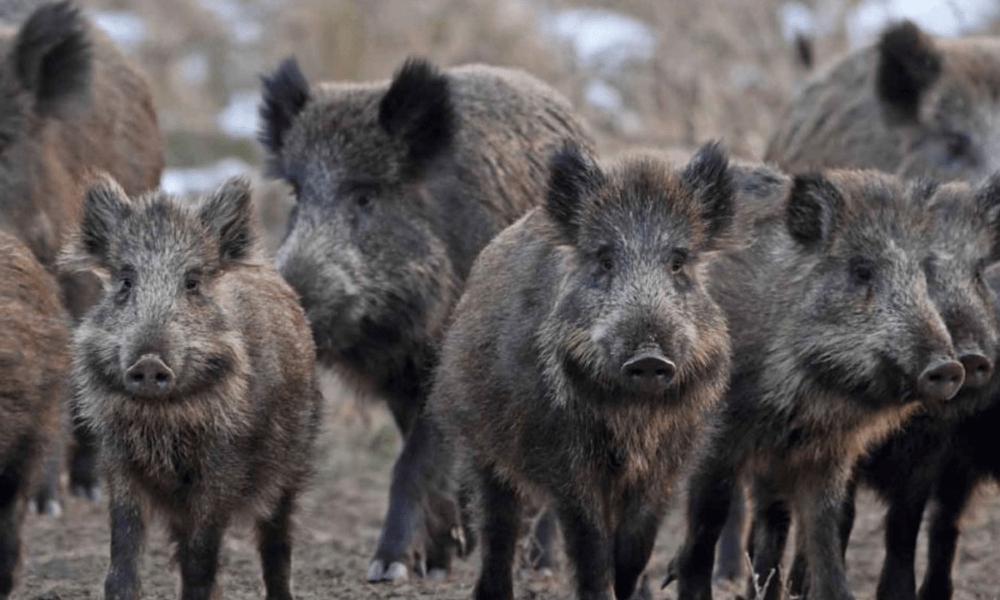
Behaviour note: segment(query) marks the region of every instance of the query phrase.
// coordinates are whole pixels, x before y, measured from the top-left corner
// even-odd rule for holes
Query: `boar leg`
[[[928,533],[928,563],[919,592],[919,600],[947,600],[952,597],[953,587],[951,574],[955,557],[960,530],[959,522],[978,480],[975,471],[964,461],[958,459],[945,461],[934,491],[937,508],[932,518]]]
[[[369,582],[390,581],[405,576],[404,558],[409,550],[422,517],[420,510],[428,494],[439,494],[444,492],[431,488],[445,486],[441,482],[448,479],[449,462],[443,447],[443,441],[440,433],[423,412],[417,416],[412,430],[405,440],[403,449],[393,469],[389,505],[375,555],[369,565],[368,578]],[[427,551],[427,555],[438,557],[448,551],[434,548]],[[435,515],[434,523],[444,523],[448,520],[447,516]],[[428,568],[439,568],[443,565],[427,565]],[[448,505],[443,502],[434,502],[438,506]],[[457,527],[460,523],[451,523]]]
[[[516,491],[505,481],[496,476],[491,469],[479,469],[477,474],[481,484],[482,518],[481,536],[482,540],[480,573],[473,596],[477,600],[513,600],[513,576],[512,572],[520,522],[519,498]]]
[[[562,498],[557,508],[568,556],[573,565],[577,581],[577,599],[582,600],[612,600],[611,541],[602,530],[599,514],[595,514],[599,507],[585,504],[585,500],[581,498]]]
[[[763,591],[765,600],[778,600],[781,596],[783,582],[780,565],[786,544],[791,518],[789,507],[778,495],[778,486],[776,482],[764,476],[757,476],[754,481],[753,492],[754,513],[750,535],[750,545],[752,549],[752,569],[748,583],[747,598],[757,598],[757,591]]]
[[[801,490],[797,508],[801,517],[800,526],[804,528],[806,557],[809,574],[808,594],[811,600],[854,600],[847,584],[840,542],[841,516],[843,500],[846,495],[846,481],[839,484],[832,477],[823,485],[809,486]]]
[[[181,600],[212,600],[215,588],[220,546],[224,527],[216,524],[196,526],[179,522],[172,525],[172,536],[176,545],[176,559],[181,571]]]
[[[878,585],[876,597],[880,600],[916,600],[916,585],[915,564],[917,539],[925,507],[931,492],[931,481],[925,477],[914,477],[908,482],[904,481],[889,490],[893,495],[889,499],[888,509],[885,519],[885,556]]]
[[[793,560],[788,575],[786,587],[790,596],[804,600],[808,598],[808,563],[806,559],[806,536],[801,523],[796,530],[795,541],[795,550]]]
[[[808,592],[808,562],[806,558],[806,537],[800,526],[796,536],[796,542],[794,558],[789,572],[787,588],[790,595],[806,599]],[[855,519],[855,504],[857,485],[857,477],[852,477],[848,484],[841,510],[840,526],[839,530],[841,558],[846,562],[846,551]]]
[[[15,460],[10,462],[0,474],[0,598],[7,598],[13,587],[15,572],[18,566],[20,557],[19,519],[18,501],[21,495],[21,487],[24,483],[23,478],[26,459],[25,452],[15,453],[23,456],[14,456]]]
[[[111,547],[110,566],[105,582],[105,600],[134,600],[140,597],[140,579],[138,569],[138,563],[145,537],[145,523],[141,508],[131,498],[124,495],[114,494],[111,499],[110,508]]]
[[[683,545],[668,567],[668,573],[663,582],[664,587],[674,580],[678,580],[678,600],[712,600],[711,581],[716,544],[728,515],[737,476],[732,466],[709,455],[690,478],[687,512],[688,518],[686,538]]]
[[[653,549],[656,536],[661,524],[664,513],[663,503],[655,500],[635,498],[633,501],[625,503],[621,522],[614,536],[614,586],[616,597],[620,600],[628,600],[633,596],[638,580],[647,565]]]
[[[291,515],[294,504],[295,492],[286,489],[270,518],[260,520],[257,524],[258,546],[266,592],[266,600],[291,600],[290,586],[292,541],[291,536]]]
[[[529,561],[531,568],[539,571],[553,568],[554,562],[552,545],[557,524],[553,512],[546,507],[538,516],[533,531],[533,540],[529,554]]]
[[[97,467],[97,459],[98,443],[96,437],[89,427],[77,419],[73,419],[73,425],[72,429],[75,442],[75,447],[71,461],[69,477],[70,481],[70,490],[73,495],[95,501],[99,499],[100,495]]]
[[[61,516],[62,510],[58,496],[58,481],[60,473],[60,467],[62,456],[61,448],[57,448],[46,458],[42,479],[36,490],[33,500],[35,510],[40,514],[56,517]],[[53,446],[62,446],[63,442],[59,440],[53,440]]]
[[[742,536],[745,516],[746,503],[741,485],[736,485],[734,489],[729,511],[718,543],[717,556],[718,563],[716,568],[715,579],[719,581],[732,581],[737,579],[743,574],[744,552]]]

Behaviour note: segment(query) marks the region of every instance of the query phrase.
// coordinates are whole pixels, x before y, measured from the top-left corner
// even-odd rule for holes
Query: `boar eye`
[[[367,207],[371,201],[371,196],[367,193],[363,193],[358,195],[356,201],[358,206],[362,208]]]
[[[200,280],[195,276],[188,276],[185,280],[185,290],[188,292],[193,293],[198,291],[200,286]]]
[[[604,249],[599,251],[597,257],[600,265],[603,271],[608,272],[612,271],[614,267],[614,264],[610,250]]]
[[[123,302],[128,299],[133,285],[133,278],[131,274],[123,274],[119,276],[118,288],[115,299],[119,303]]]
[[[676,250],[671,255],[669,264],[670,272],[673,274],[679,274],[687,263],[688,257],[687,252],[680,250]]]
[[[946,140],[946,149],[950,158],[960,158],[968,154],[972,144],[970,136],[966,134],[953,132],[948,134]]]
[[[863,285],[869,285],[874,278],[875,274],[874,266],[869,261],[861,259],[856,259],[850,263],[850,274],[852,279],[856,284]]]

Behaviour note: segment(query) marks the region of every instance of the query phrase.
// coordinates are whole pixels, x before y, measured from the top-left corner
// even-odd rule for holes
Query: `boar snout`
[[[965,371],[961,363],[952,359],[942,358],[936,358],[931,360],[919,377],[917,386],[919,394],[928,400],[948,400],[955,396],[963,383]]]
[[[969,352],[960,352],[959,359],[963,366],[965,371],[965,375],[964,386],[972,388],[978,388],[983,386],[989,381],[992,376],[994,367],[993,363],[990,359],[979,352],[975,351]]]
[[[661,392],[666,389],[676,372],[676,365],[659,352],[643,351],[628,359],[622,366],[621,371],[628,384],[647,392]]]
[[[144,354],[131,366],[125,371],[125,387],[131,393],[138,396],[149,397],[165,396],[173,389],[176,377],[173,371],[155,354]]]

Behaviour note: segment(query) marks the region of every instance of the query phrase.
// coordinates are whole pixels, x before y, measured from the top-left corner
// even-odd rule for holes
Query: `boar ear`
[[[122,222],[132,212],[131,203],[123,189],[110,175],[102,173],[88,175],[82,206],[82,214],[78,231],[70,243],[66,246],[60,259],[61,268],[71,271],[87,269],[96,265],[106,265],[113,238],[117,235]]]
[[[266,168],[268,174],[275,177],[283,176],[280,157],[283,148],[285,135],[292,125],[295,118],[301,111],[310,98],[310,87],[297,62],[296,58],[292,56],[285,59],[271,76],[261,76],[262,90],[262,100],[259,110],[261,126],[258,136],[258,140],[268,153]]]
[[[706,232],[710,243],[719,236],[728,232],[732,225],[735,209],[735,189],[729,167],[728,155],[719,142],[714,141],[705,144],[698,150],[684,170],[682,176],[685,185],[692,190],[701,207],[701,212],[706,224]]]
[[[87,32],[87,26],[79,10],[68,2],[43,5],[33,12],[20,29],[12,53],[16,74],[22,86],[34,95],[38,113],[47,116],[75,97],[83,97],[89,92],[92,64],[92,48]]]
[[[878,97],[889,109],[889,115],[895,118],[912,121],[917,119],[922,94],[938,79],[942,70],[942,58],[932,39],[910,21],[905,21],[885,29],[878,44],[878,63],[876,75],[876,89]]]
[[[569,242],[576,242],[582,203],[586,195],[601,185],[603,174],[590,158],[585,156],[578,145],[567,141],[550,159],[550,173],[545,205],[546,211],[556,224],[561,235]]]
[[[996,172],[985,180],[975,192],[975,196],[977,208],[983,216],[983,220],[988,223],[992,233],[993,241],[990,258],[991,262],[1000,261],[1000,172]]]
[[[412,58],[407,60],[394,77],[387,92],[380,102],[378,118],[379,125],[392,137],[401,140],[405,145],[413,165],[419,168],[425,165],[450,146],[454,136],[455,118],[448,78],[425,60]]]
[[[233,177],[225,182],[222,186],[206,199],[200,208],[199,214],[201,221],[217,239],[219,244],[220,260],[225,261],[241,260],[251,254],[256,240],[250,185],[245,177]]]
[[[828,179],[817,173],[794,176],[786,207],[786,224],[791,237],[804,246],[810,248],[821,242],[829,240],[835,229],[844,201],[839,191]]]

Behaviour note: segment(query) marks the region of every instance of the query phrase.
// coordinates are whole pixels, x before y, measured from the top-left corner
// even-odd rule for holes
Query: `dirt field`
[[[318,474],[300,504],[293,557],[293,591],[298,599],[393,599],[416,598],[450,600],[469,599],[475,579],[478,556],[456,561],[450,577],[443,581],[411,580],[397,585],[366,583],[365,574],[386,507],[391,466],[400,444],[389,416],[375,405],[356,402],[329,381],[327,387],[327,426],[321,439]],[[95,504],[71,497],[61,519],[29,515],[24,530],[25,559],[20,584],[11,598],[18,600],[78,600],[102,598],[103,581],[109,560],[109,536],[106,501]],[[1000,495],[992,487],[980,495],[963,534],[956,566],[956,600],[996,599],[1000,584],[1000,569],[996,568],[1000,545]],[[873,597],[882,557],[881,509],[869,493],[861,494],[857,522],[848,555],[848,573],[852,590],[859,599]],[[222,597],[240,600],[264,598],[264,590],[250,526],[233,526],[223,547],[221,573]],[[176,598],[179,576],[171,563],[169,543],[161,527],[155,527],[147,541],[142,573],[145,599],[164,600]],[[676,501],[646,571],[654,600],[676,598],[675,588],[659,591],[659,583],[683,535],[683,508]],[[571,599],[573,583],[567,570],[560,567],[551,577],[518,575],[516,598],[528,600]],[[715,598],[730,599],[744,590],[743,583],[716,587]],[[919,568],[923,569],[924,542],[922,538]]]

